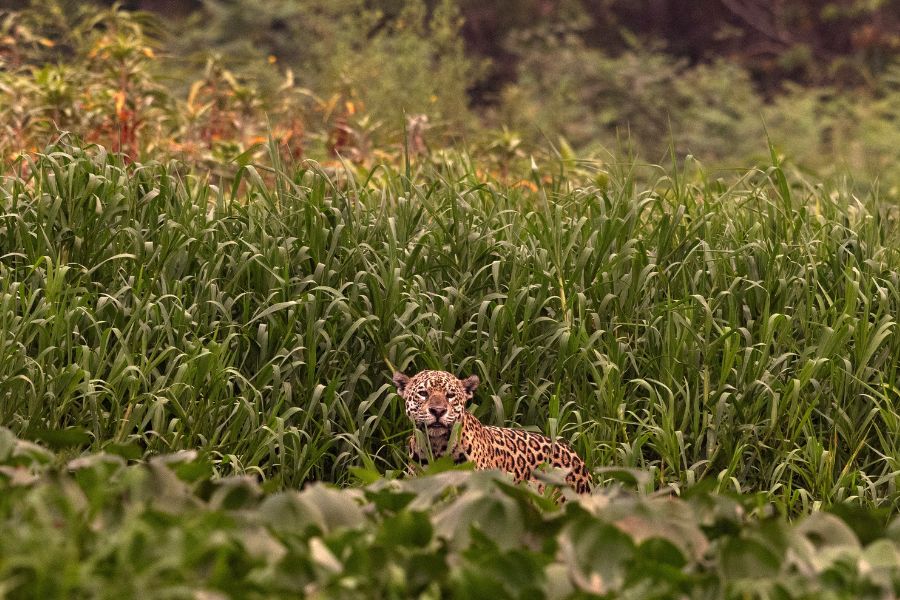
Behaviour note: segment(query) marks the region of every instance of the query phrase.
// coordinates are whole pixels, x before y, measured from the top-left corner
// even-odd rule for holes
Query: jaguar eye
[[[450,393],[447,393],[446,397],[448,400],[452,400],[455,399],[456,395],[456,394],[452,392],[448,392]]]
[[[418,396],[422,398],[427,398],[428,396],[428,391],[423,389],[418,392]]]

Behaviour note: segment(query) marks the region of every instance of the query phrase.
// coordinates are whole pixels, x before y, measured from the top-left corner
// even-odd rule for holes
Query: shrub
[[[470,123],[466,91],[480,74],[479,66],[465,55],[459,33],[461,20],[453,2],[444,0],[428,11],[423,0],[401,2],[395,12],[374,11],[362,0],[328,2],[274,0],[255,3],[212,1],[177,35],[175,48],[216,48],[228,67],[238,74],[255,79],[266,93],[282,84],[267,64],[272,59],[292,70],[296,83],[320,98],[327,127],[334,127],[336,119],[354,120],[359,112],[369,121],[356,126],[369,129],[373,148],[399,143],[407,115],[427,114],[433,123],[454,134]]]
[[[641,496],[611,487],[591,497],[572,499],[562,508],[494,472],[448,471],[406,481],[377,481],[359,489],[338,490],[318,483],[297,491],[267,493],[249,477],[209,480],[209,465],[193,452],[158,457],[147,463],[127,467],[119,456],[98,454],[66,462],[0,428],[0,576],[0,588],[8,597],[126,597],[146,595],[185,598],[261,598],[293,596],[339,598],[406,597],[517,597],[576,598],[601,595],[628,598],[884,598],[895,592],[900,572],[898,525],[877,511],[842,509],[833,514],[818,512],[796,523],[759,512],[752,497],[693,495],[684,500]]]
[[[577,31],[566,26],[548,29],[539,28],[514,40],[511,45],[520,56],[518,82],[504,90],[500,120],[529,135],[561,135],[577,149],[629,147],[647,160],[658,161],[668,153],[673,139],[675,155],[693,154],[715,163],[736,157],[746,157],[763,149],[759,141],[764,139],[759,113],[762,104],[745,72],[723,61],[692,67],[653,48],[636,45],[616,57],[585,45]]]
[[[823,176],[846,174],[861,180],[878,179],[884,195],[896,201],[900,198],[900,175],[891,167],[900,161],[900,64],[887,72],[873,92],[859,91],[851,95],[834,89],[804,88],[793,86],[764,111],[767,123],[778,136],[778,147],[795,163],[816,171]]]

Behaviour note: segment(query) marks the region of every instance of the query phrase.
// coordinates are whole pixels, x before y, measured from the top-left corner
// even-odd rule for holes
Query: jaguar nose
[[[447,408],[442,406],[431,406],[428,410],[430,414],[434,417],[436,421],[438,420],[447,413]]]

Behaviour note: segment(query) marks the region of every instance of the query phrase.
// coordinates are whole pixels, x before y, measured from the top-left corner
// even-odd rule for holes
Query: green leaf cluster
[[[0,587],[5,598],[70,597],[274,598],[279,597],[356,598],[524,597],[537,598],[882,598],[897,593],[900,582],[900,529],[895,522],[885,529],[883,513],[863,510],[814,514],[793,524],[776,517],[750,517],[747,498],[697,494],[684,499],[638,496],[613,487],[569,501],[560,508],[497,473],[452,470],[404,481],[380,479],[363,488],[342,490],[315,483],[299,491],[265,492],[251,477],[209,479],[210,465],[195,453],[163,456],[129,467],[117,456],[97,454],[67,461],[0,428]]]

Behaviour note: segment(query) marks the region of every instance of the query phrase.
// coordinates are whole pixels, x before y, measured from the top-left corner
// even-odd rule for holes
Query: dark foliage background
[[[864,1],[860,0],[697,0],[689,2],[674,0],[458,0],[465,22],[462,32],[470,55],[491,59],[493,67],[489,75],[480,81],[474,97],[477,103],[488,102],[504,83],[515,80],[517,58],[503,43],[510,34],[576,8],[589,18],[583,37],[589,45],[614,53],[628,49],[631,36],[660,40],[668,53],[698,63],[725,57],[747,68],[760,88],[770,95],[778,92],[786,81],[808,84],[834,83],[846,86],[864,85],[871,76],[882,72],[900,50],[900,2],[893,0]],[[199,0],[132,0],[121,5],[129,9],[152,11],[177,21],[204,10],[212,3]],[[399,12],[403,3],[397,0],[369,0],[367,6],[383,11],[388,17]],[[276,31],[280,25],[275,19],[270,27]]]

